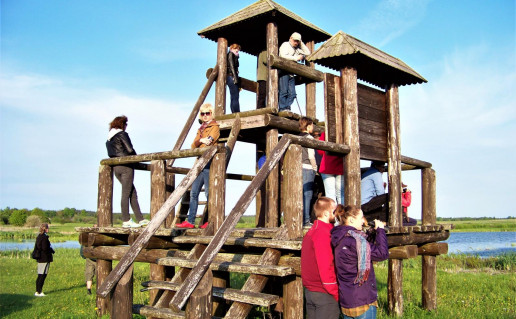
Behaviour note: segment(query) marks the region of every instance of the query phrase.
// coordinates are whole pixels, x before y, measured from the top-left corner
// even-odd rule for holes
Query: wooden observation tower
[[[427,82],[424,78],[400,60],[340,31],[333,36],[270,0],[261,0],[199,32],[201,36],[217,42],[217,63],[207,74],[207,81],[172,151],[105,159],[100,162],[98,190],[98,227],[77,228],[85,256],[97,259],[98,274],[97,305],[99,314],[110,313],[113,318],[131,318],[132,312],[155,318],[245,318],[254,305],[269,306],[282,302],[284,317],[290,319],[303,318],[303,289],[301,281],[300,256],[302,238],[307,229],[302,228],[302,177],[301,160],[302,146],[342,155],[344,160],[345,200],[347,204],[360,205],[361,159],[387,161],[389,193],[377,205],[389,227],[387,234],[389,247],[388,309],[392,314],[403,315],[402,260],[422,256],[422,292],[423,308],[431,310],[436,308],[436,256],[447,252],[447,244],[438,242],[448,238],[452,225],[436,225],[435,173],[430,163],[401,155],[398,90],[400,86]],[[226,52],[230,43],[239,43],[245,53],[256,56],[265,49],[268,57],[267,108],[226,115]],[[113,165],[134,163],[139,169],[151,172],[151,223],[141,229],[125,229],[113,226]],[[298,114],[278,110],[278,73],[281,69],[298,75],[297,90],[304,84],[306,92],[306,114],[316,122],[316,130],[325,132],[326,141],[307,140],[298,136]],[[186,137],[213,83],[215,87],[216,120],[220,124],[221,138],[218,145],[200,149],[181,149]],[[177,229],[172,226],[187,216],[189,187],[209,161],[211,160],[209,198],[199,223],[210,222],[206,229]],[[420,170],[422,186],[421,226],[402,227],[401,185],[401,170]],[[236,141],[254,142],[257,151],[265,152],[267,160],[254,176],[226,173]],[[312,52],[304,65],[285,60],[278,56],[279,41],[286,41],[293,32],[299,32]],[[149,263],[151,280],[144,284],[150,295],[149,305],[133,305],[133,262]],[[226,179],[246,180],[250,183],[229,214],[225,215]],[[236,230],[235,225],[256,197],[256,228]],[[324,123],[316,119],[316,82],[324,82]],[[242,289],[231,288],[229,278],[229,272],[250,274]],[[173,160],[187,157],[199,157],[191,168],[176,167]],[[257,82],[242,78],[242,89],[257,93]],[[333,69],[338,74],[318,72],[315,63]],[[314,53],[315,43],[323,43]],[[176,185],[176,179],[180,174],[184,177]],[[359,79],[373,86],[358,84]],[[120,260],[113,269],[113,260]],[[362,210],[375,209],[370,205]]]

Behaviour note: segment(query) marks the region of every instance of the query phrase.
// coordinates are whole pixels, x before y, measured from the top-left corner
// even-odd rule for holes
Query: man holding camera
[[[305,57],[311,53],[307,46],[302,42],[300,33],[294,32],[288,41],[282,44],[279,49],[279,56],[292,61],[300,62],[304,61]],[[295,75],[281,70],[279,76],[279,111],[287,110],[291,110],[291,105],[296,97],[295,84]]]

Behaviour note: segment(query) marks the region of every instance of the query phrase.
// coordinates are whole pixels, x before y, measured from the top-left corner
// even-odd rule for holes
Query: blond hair
[[[201,105],[199,113],[199,118],[202,119],[201,112],[207,112],[207,111],[211,112],[212,116],[214,116],[214,109],[213,105],[209,103],[204,103],[206,104]]]

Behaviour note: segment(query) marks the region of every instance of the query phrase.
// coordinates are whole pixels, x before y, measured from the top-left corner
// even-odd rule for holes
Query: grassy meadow
[[[404,289],[404,318],[516,318],[516,253],[490,258],[479,258],[475,256],[459,255],[439,256],[437,260],[438,290],[437,303],[439,308],[431,313],[421,309],[421,258],[404,261],[403,281]],[[57,249],[44,288],[47,296],[42,298],[35,297],[36,262],[29,257],[30,250],[0,252],[0,318],[96,318],[95,303],[95,294],[87,296],[83,277],[84,261],[79,255],[78,249]],[[441,223],[452,223],[456,225],[455,231],[480,231],[487,228],[491,231],[516,231],[516,219],[507,220],[503,222],[496,220],[453,222],[446,221]],[[387,261],[375,264],[379,293],[379,305],[378,318],[390,318],[387,314]],[[135,263],[134,304],[148,304],[148,292],[140,292],[141,282],[148,280],[149,270],[148,264]],[[0,241],[34,239],[37,230],[29,228],[8,228],[4,225],[0,229]],[[52,225],[49,234],[52,242],[78,239],[74,228],[85,224]],[[244,274],[231,274],[231,287],[240,288],[246,278]],[[268,308],[255,308],[249,318],[267,318]],[[244,216],[237,227],[252,227],[254,223],[254,216]],[[135,314],[132,318],[144,318]]]

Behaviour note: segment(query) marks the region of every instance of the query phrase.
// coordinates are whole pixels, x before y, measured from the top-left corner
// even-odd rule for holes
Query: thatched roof
[[[401,60],[391,56],[386,53],[343,32],[339,31],[308,57],[307,60],[315,63],[338,71],[343,67],[348,66],[356,68],[358,78],[365,81],[383,88],[391,84],[403,85],[427,82],[427,80],[420,75]]]
[[[302,36],[304,42],[313,41],[317,43],[324,41],[331,37],[331,34],[321,29],[276,3],[270,0],[260,0],[245,8],[198,32],[199,35],[215,41],[220,37],[228,39],[228,44],[237,43],[241,45],[241,51],[254,55],[257,55],[266,48],[266,27],[269,22],[276,22],[278,29],[278,45],[289,39],[290,35],[294,32],[299,32]]]

